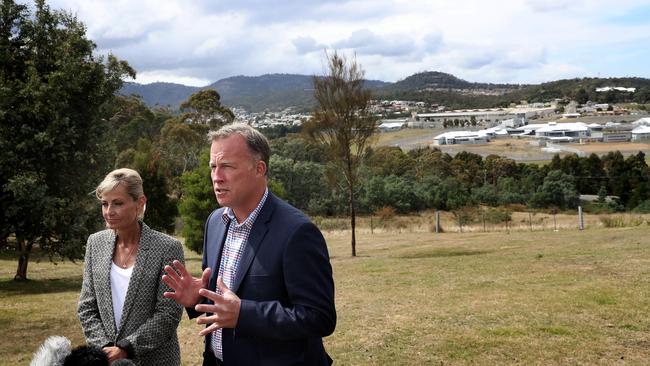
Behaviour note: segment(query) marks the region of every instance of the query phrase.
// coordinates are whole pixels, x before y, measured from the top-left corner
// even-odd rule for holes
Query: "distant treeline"
[[[425,148],[403,152],[399,147],[379,147],[372,151],[363,168],[358,197],[360,197],[358,211],[362,213],[371,213],[388,206],[400,213],[408,213],[426,209],[454,210],[462,207],[476,205],[496,206],[517,204],[539,209],[572,209],[578,207],[580,194],[598,195],[599,199],[589,207],[593,210],[610,211],[638,210],[646,212],[650,207],[650,171],[642,152],[625,158],[619,151],[611,152],[601,157],[594,154],[587,157],[569,155],[562,158],[556,154],[550,163],[544,165],[517,163],[510,159],[494,155],[485,157],[465,151],[452,156],[437,149]],[[270,167],[270,174],[275,186],[288,201],[314,215],[338,215],[346,213],[343,191],[336,185],[340,175],[329,169],[319,148],[310,144],[297,135],[272,140],[273,150]]]

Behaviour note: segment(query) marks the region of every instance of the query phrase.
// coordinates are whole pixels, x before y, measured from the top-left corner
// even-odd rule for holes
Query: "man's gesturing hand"
[[[217,278],[217,287],[221,294],[216,293],[203,288],[199,292],[200,295],[213,301],[213,304],[199,304],[195,306],[195,310],[199,312],[212,313],[212,315],[198,318],[197,321],[198,324],[212,324],[199,333],[202,336],[209,334],[219,328],[234,328],[237,326],[241,302],[240,298],[226,286],[221,277]]]
[[[162,276],[162,280],[174,291],[163,293],[164,297],[173,299],[178,303],[185,307],[192,307],[200,302],[202,295],[199,294],[199,290],[208,286],[211,270],[210,268],[206,268],[203,272],[201,278],[194,277],[190,275],[182,263],[178,260],[174,260],[171,267],[169,264],[164,267],[166,274]]]

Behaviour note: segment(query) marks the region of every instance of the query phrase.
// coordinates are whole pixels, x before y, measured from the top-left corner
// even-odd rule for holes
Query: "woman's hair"
[[[126,168],[121,168],[113,171],[106,175],[103,181],[99,184],[95,190],[96,197],[101,200],[102,194],[113,190],[123,184],[128,195],[135,201],[144,196],[143,185],[142,179],[138,172],[132,169]],[[142,220],[144,216],[145,206],[140,214],[138,214],[138,218]]]

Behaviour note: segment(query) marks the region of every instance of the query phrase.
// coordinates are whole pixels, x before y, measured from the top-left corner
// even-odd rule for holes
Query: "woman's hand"
[[[114,346],[109,346],[111,347],[105,347],[102,349],[104,353],[108,356],[109,362],[109,364],[119,359],[123,359],[127,357],[127,352],[122,349],[118,347]]]

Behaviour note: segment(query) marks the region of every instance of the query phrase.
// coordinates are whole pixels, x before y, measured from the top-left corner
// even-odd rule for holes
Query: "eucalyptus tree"
[[[340,172],[340,178],[335,181],[347,190],[348,211],[350,216],[351,230],[351,255],[356,257],[355,217],[356,192],[358,181],[358,170],[366,156],[371,143],[371,139],[376,130],[376,119],[369,109],[371,97],[371,91],[364,86],[364,72],[354,57],[351,61],[336,51],[332,54],[326,54],[328,63],[328,75],[313,77],[314,97],[317,103],[313,116],[304,126],[303,131],[311,140],[323,146],[331,164]]]
[[[52,258],[56,255],[73,258],[80,255],[89,231],[96,228],[96,219],[101,217],[90,193],[108,167],[104,136],[107,125],[102,112],[107,104],[111,102],[126,76],[134,77],[135,73],[126,62],[109,55],[106,59],[93,53],[96,45],[87,38],[85,26],[69,13],[50,9],[43,0],[36,0],[34,10],[12,0],[3,0],[0,10],[0,160],[0,233],[5,243],[15,242],[19,257],[15,280],[26,280],[29,257],[33,247],[37,245]]]

